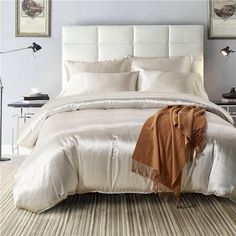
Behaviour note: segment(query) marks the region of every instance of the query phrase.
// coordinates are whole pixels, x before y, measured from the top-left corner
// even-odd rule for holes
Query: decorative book
[[[22,100],[22,103],[27,104],[43,104],[47,103],[48,100]]]
[[[222,98],[221,101],[224,102],[230,102],[228,103],[232,102],[235,102],[236,104],[236,98],[226,99],[228,98]]]
[[[48,94],[41,94],[43,93],[39,94],[31,95],[21,97],[21,99],[25,101],[40,100],[49,100],[50,98]]]

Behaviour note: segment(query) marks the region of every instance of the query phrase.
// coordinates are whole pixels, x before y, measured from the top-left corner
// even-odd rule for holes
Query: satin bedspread
[[[150,180],[131,172],[131,158],[142,126],[147,119],[157,111],[167,105],[181,104],[186,105],[197,105],[206,108],[207,126],[207,145],[201,158],[196,158],[183,169],[181,192],[200,192],[204,194],[213,194],[236,200],[236,180],[235,176],[236,162],[236,130],[233,125],[233,120],[223,109],[204,99],[195,96],[184,94],[167,94],[140,92],[119,92],[110,94],[96,94],[78,95],[55,99],[44,106],[29,122],[19,138],[20,145],[31,148],[32,152],[19,168],[15,176],[15,183],[13,192],[15,205],[33,212],[40,212],[52,207],[64,199],[70,194],[90,192],[119,193],[149,193],[155,191]]]

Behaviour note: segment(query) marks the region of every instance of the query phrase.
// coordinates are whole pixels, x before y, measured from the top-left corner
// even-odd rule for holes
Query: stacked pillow
[[[192,58],[189,54],[184,56],[165,58],[128,57],[118,60],[86,62],[82,61],[65,61],[65,69],[68,82],[59,96],[67,96],[71,95],[95,92],[118,91],[143,91],[162,92],[185,93],[193,94],[208,99],[206,92],[202,83],[200,75],[194,73],[190,73],[192,65]]]
[[[68,80],[72,77],[71,76],[77,73],[83,72],[102,73],[113,73],[130,72],[130,62],[129,58],[125,58],[123,59],[117,60],[97,61],[90,62],[80,61],[66,61],[65,64],[65,68],[66,76]]]
[[[60,95],[61,96],[66,96],[78,94],[98,92],[103,92],[124,91],[135,91],[136,89],[137,80],[139,75],[139,72],[133,72],[111,73],[98,73],[84,72],[80,72],[73,75],[65,86]]]
[[[126,58],[118,60],[96,61],[92,62],[78,61],[65,61],[65,67],[66,77],[68,81],[59,96],[67,96],[77,94],[89,93],[94,92],[119,91],[135,91],[139,72],[130,72],[130,66],[131,68],[130,59]]]
[[[193,59],[192,59],[191,55],[187,55],[183,56],[166,58],[161,58],[155,57],[157,58],[139,57],[127,57],[130,59],[131,63],[131,69],[132,71],[136,70],[136,67],[139,67],[144,68],[150,70],[154,70],[170,72],[178,72],[187,73],[191,71],[192,63]]]
[[[137,87],[138,91],[145,91],[173,93],[181,93],[192,94],[203,98],[208,99],[208,97],[203,85],[201,76],[199,74],[195,73],[168,72],[148,70],[146,70],[139,68],[140,72],[139,74],[138,83]]]
[[[131,71],[140,71],[137,86],[138,91],[152,92],[183,93],[192,94],[203,98],[208,99],[208,96],[203,85],[201,76],[196,73],[191,73],[192,63],[193,59],[191,55],[187,55],[183,56],[166,58],[151,58],[133,57],[129,57],[131,61]]]

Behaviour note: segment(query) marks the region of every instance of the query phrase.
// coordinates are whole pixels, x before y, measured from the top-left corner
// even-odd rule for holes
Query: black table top
[[[32,107],[41,107],[48,102],[47,99],[44,103],[44,101],[42,102],[32,101],[28,102],[18,101],[8,104],[9,107],[19,108],[22,107],[27,107],[25,108]],[[218,100],[220,101],[211,101],[214,103],[218,105],[236,105],[236,100],[234,101],[222,101]]]
[[[31,108],[36,107],[34,108],[39,107],[41,107],[48,102],[47,99],[44,103],[44,101],[42,102],[32,101],[28,102],[18,101],[8,104],[9,107],[20,108],[28,108],[33,107]]]
[[[211,101],[214,103],[218,105],[236,105],[236,98],[235,101],[219,101],[221,100],[217,101]]]

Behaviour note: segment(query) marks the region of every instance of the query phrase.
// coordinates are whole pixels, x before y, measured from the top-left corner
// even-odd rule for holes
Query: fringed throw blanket
[[[155,186],[161,191],[173,191],[177,199],[178,203],[181,189],[181,179],[184,166],[193,154],[194,150],[199,154],[204,150],[205,144],[205,134],[206,126],[205,109],[194,106],[176,105],[178,106],[169,106],[161,110],[148,119],[145,123],[142,129],[132,157],[132,171],[150,179],[154,182]]]

